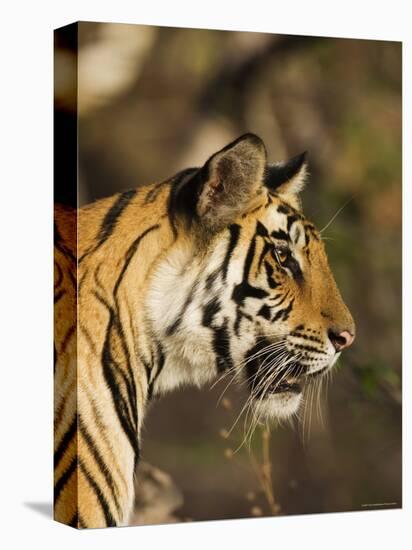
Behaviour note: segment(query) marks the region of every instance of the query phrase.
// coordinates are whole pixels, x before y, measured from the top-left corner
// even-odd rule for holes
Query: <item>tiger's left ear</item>
[[[273,164],[267,166],[265,177],[265,185],[295,207],[300,208],[300,201],[299,194],[304,188],[308,172],[307,165],[307,153],[305,152],[285,162]]]
[[[215,232],[227,226],[247,210],[256,198],[263,190],[263,181],[266,164],[266,150],[262,140],[258,136],[249,133],[242,136],[213,155],[206,163],[200,172],[202,180],[202,184],[196,206],[196,212],[201,225],[210,231]]]

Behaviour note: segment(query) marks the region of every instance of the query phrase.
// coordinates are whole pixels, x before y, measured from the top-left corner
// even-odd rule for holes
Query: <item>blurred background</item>
[[[308,150],[311,177],[303,196],[305,214],[321,229],[331,222],[324,233],[331,266],[343,295],[357,323],[357,338],[353,347],[343,355],[329,388],[321,397],[321,414],[315,402],[302,422],[273,428],[270,435],[259,429],[253,439],[250,453],[245,446],[236,452],[243,435],[243,421],[228,435],[246,397],[232,385],[217,404],[226,384],[200,390],[191,388],[168,395],[152,405],[145,425],[143,458],[171,476],[179,494],[171,520],[198,520],[247,517],[263,515],[315,513],[398,507],[402,505],[401,484],[401,265],[401,178],[401,43],[112,24],[79,23],[78,28],[78,62],[73,34],[60,33],[57,40],[56,67],[56,119],[70,129],[74,122],[73,73],[77,66],[79,141],[78,160],[80,205],[146,183],[164,180],[185,167],[201,165],[213,153],[244,132],[256,132],[266,143],[270,161],[278,161]],[[61,164],[62,182],[71,168]]]

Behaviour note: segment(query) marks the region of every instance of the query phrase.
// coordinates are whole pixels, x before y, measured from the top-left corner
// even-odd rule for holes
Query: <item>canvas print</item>
[[[401,223],[401,43],[393,42],[103,23],[80,22],[55,30],[54,201],[54,302],[54,517],[58,521],[80,529],[267,516],[401,508]]]

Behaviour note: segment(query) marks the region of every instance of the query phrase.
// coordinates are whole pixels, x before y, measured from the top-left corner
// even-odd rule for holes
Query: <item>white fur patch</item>
[[[296,393],[287,392],[283,393],[275,394],[268,396],[264,399],[255,403],[255,413],[257,417],[261,417],[263,419],[284,419],[289,417],[298,412],[300,406],[303,398],[302,393]]]

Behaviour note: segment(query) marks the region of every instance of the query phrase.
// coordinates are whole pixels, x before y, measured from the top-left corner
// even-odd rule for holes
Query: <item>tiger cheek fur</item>
[[[232,375],[247,386],[258,418],[288,416],[296,412],[302,399],[302,389],[309,380],[328,371],[355,332],[354,323],[336,287],[319,233],[301,212],[299,195],[305,179],[306,163],[304,154],[280,164],[268,165],[262,140],[248,133],[212,156],[202,168],[185,170],[166,182],[119,194],[79,210],[78,307],[77,346],[77,365],[60,352],[62,342],[57,341],[56,384],[55,519],[83,528],[127,524],[135,497],[133,477],[140,455],[140,432],[148,402],[154,397],[185,384],[203,385],[223,375]],[[77,411],[66,403],[77,403]],[[62,255],[61,271],[67,259]]]

